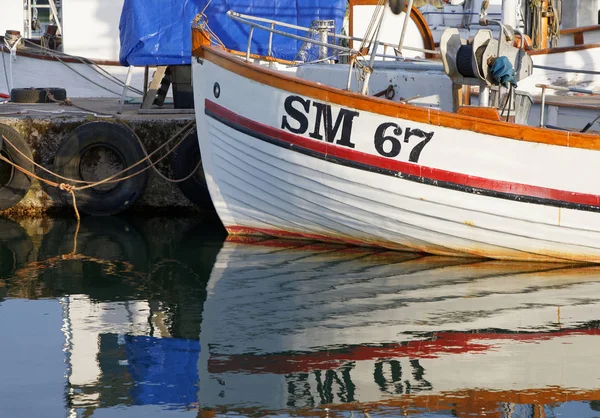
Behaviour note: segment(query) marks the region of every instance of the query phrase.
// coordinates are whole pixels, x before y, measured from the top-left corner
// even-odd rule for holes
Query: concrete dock
[[[150,113],[140,113],[140,104],[125,104],[121,113],[117,114],[118,103],[116,99],[73,99],[71,106],[57,103],[35,104],[25,104],[6,102],[0,104],[0,123],[10,126],[20,133],[31,147],[35,162],[52,171],[55,154],[63,139],[76,127],[87,122],[99,120],[118,123],[122,121],[133,130],[143,143],[149,154],[188,123],[194,120],[193,109],[169,109],[167,105]],[[142,195],[129,210],[140,211],[148,215],[175,211],[184,212],[196,212],[201,210],[186,198],[176,184],[166,181],[150,168],[146,187]],[[33,185],[21,202],[0,214],[14,216],[34,216],[50,213],[73,213],[72,197],[67,193],[48,192],[48,186],[40,184],[39,180],[33,180]],[[170,155],[156,166],[163,175],[173,179]],[[36,174],[43,175],[36,170]]]

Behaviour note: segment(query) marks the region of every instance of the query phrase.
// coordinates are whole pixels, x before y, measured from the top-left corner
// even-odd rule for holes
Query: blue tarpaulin
[[[194,19],[205,7],[209,0],[125,0],[120,21],[120,61],[122,65],[144,66],[149,65],[168,65],[189,64],[191,60],[191,24]],[[227,47],[235,50],[246,51],[248,39],[249,27],[226,17],[226,11],[231,10],[244,14],[271,19],[306,27],[315,19],[334,20],[337,34],[341,30],[346,7],[346,0],[213,0],[205,11],[210,27]],[[290,38],[275,35],[273,41],[273,55],[282,59],[294,59],[301,43]],[[266,55],[268,43],[268,32],[255,29],[253,36],[252,53]]]

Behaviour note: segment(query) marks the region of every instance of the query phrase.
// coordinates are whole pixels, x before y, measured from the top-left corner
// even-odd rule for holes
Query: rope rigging
[[[561,0],[549,0],[548,7],[549,16],[548,21],[548,37],[550,42],[550,46],[554,48],[558,46],[558,41],[560,37],[560,27],[562,8]]]
[[[87,81],[115,95],[119,96],[122,94],[96,82],[80,72],[61,59],[61,57],[64,58],[75,59],[84,64],[100,75],[107,78],[108,80],[122,88],[125,88],[125,83],[103,68],[88,59],[81,57],[58,52],[32,42],[26,39],[24,39],[25,44],[35,49],[39,50],[45,55],[55,59],[72,71]],[[131,86],[127,86],[128,90],[140,95],[144,95],[142,91]]]
[[[544,0],[529,0],[529,5],[531,13],[531,37],[533,41],[533,48],[538,49],[546,47],[557,47],[560,36],[560,26],[562,14],[562,0],[547,0],[548,4],[547,11],[544,11]],[[542,22],[545,14],[547,16],[548,22],[547,34],[549,45],[543,45],[541,40],[545,37],[542,32],[543,26]]]

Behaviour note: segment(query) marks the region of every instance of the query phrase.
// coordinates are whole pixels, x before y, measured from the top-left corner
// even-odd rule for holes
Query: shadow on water
[[[0,321],[0,370],[0,416],[30,415],[61,416],[213,416],[217,415],[268,416],[430,416],[594,416],[600,402],[600,370],[595,349],[600,341],[600,267],[506,262],[451,258],[296,241],[225,237],[218,221],[177,218],[83,218],[80,227],[71,219],[55,219],[47,232],[0,218],[0,317],[12,319]],[[27,401],[34,386],[36,405]]]
[[[207,282],[216,256],[225,238],[225,233],[219,228],[200,220],[188,219],[155,218],[138,220],[113,217],[100,218],[88,217],[82,219],[80,226],[72,219],[56,219],[52,228],[42,239],[36,263],[30,263],[30,269],[38,276],[37,285],[28,298],[82,295],[97,303],[106,303],[137,300],[146,300],[152,305],[161,305],[161,309],[168,310],[171,316],[169,334],[180,337],[198,339],[200,321]],[[194,329],[185,331],[189,326],[188,322],[178,320],[181,315],[196,322]],[[8,291],[10,296],[11,287],[9,282]]]
[[[8,219],[0,218],[0,279],[5,279],[10,277],[14,274],[16,270],[35,259],[35,253],[33,244],[30,238],[24,229],[17,223]]]

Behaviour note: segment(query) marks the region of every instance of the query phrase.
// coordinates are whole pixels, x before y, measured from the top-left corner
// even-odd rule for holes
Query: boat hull
[[[79,62],[75,62],[71,59],[62,59],[63,62],[45,57],[18,55],[14,58],[5,50],[0,50],[0,93],[10,94],[9,84],[12,77],[12,88],[49,87],[65,88],[69,97],[74,98],[119,98],[123,90],[122,86],[111,80],[109,76],[98,71],[89,65]],[[99,67],[124,83],[129,68],[119,65],[110,65],[99,64]],[[143,85],[144,75],[144,68],[134,68],[132,70],[132,77],[130,85],[141,90]],[[129,90],[127,96],[140,97]]]
[[[595,180],[600,174],[599,151],[583,148],[587,137],[501,123],[397,104],[328,88],[242,62],[238,58],[207,48],[204,57],[193,64],[196,113],[203,164],[211,196],[222,222],[231,234],[263,233],[279,236],[302,237],[395,249],[408,249],[441,255],[474,256],[533,261],[600,261],[600,200]]]

